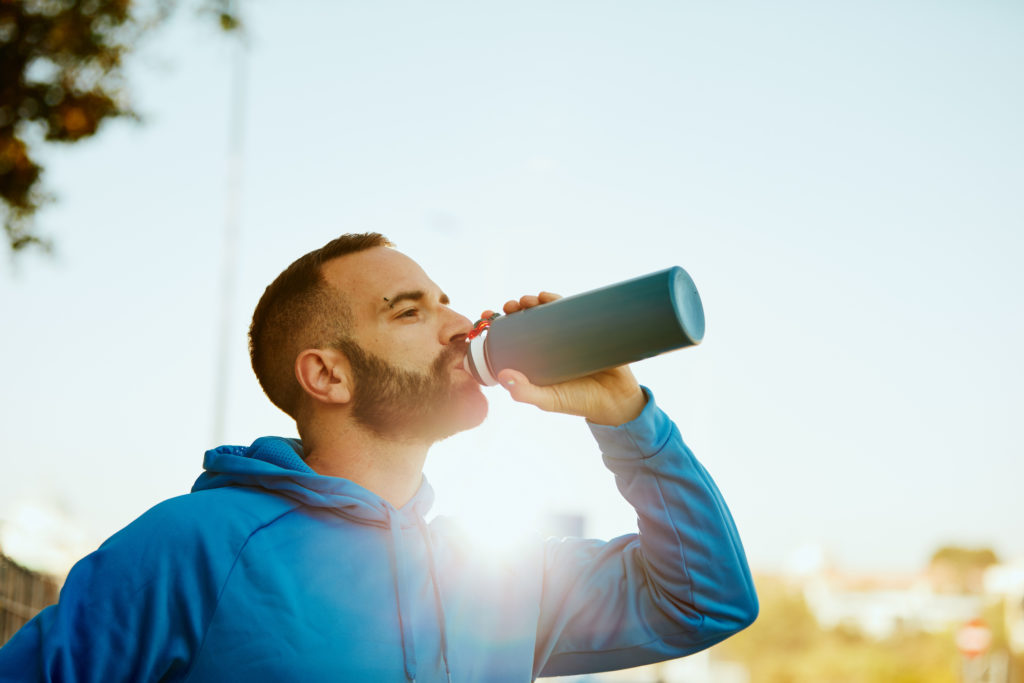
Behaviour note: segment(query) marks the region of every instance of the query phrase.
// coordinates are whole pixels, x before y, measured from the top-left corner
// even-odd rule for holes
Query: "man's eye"
[[[398,316],[399,318],[414,317],[418,314],[418,309],[412,308],[404,311]]]

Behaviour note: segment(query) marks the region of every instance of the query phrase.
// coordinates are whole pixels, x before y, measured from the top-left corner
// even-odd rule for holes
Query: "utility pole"
[[[240,227],[241,197],[245,135],[245,124],[248,72],[248,47],[243,29],[237,21],[231,30],[235,33],[233,51],[228,124],[228,141],[221,273],[218,353],[215,371],[214,404],[214,417],[212,427],[212,444],[224,443],[232,340],[236,331],[231,326],[235,295]],[[231,0],[228,4],[229,17],[239,18],[238,0]]]

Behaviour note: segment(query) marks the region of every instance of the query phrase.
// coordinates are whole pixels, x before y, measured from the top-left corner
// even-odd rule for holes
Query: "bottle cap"
[[[492,321],[499,317],[501,313],[494,313],[490,317],[478,320],[471,331],[467,335],[468,347],[464,362],[464,369],[482,384],[486,386],[496,386],[499,382],[491,373],[486,361],[485,340],[487,331]]]

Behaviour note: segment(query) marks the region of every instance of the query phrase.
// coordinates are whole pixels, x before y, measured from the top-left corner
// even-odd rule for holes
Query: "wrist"
[[[647,403],[647,397],[642,388],[637,385],[635,391],[631,392],[628,396],[616,401],[604,409],[586,417],[589,422],[600,425],[617,427],[632,421],[639,417]]]

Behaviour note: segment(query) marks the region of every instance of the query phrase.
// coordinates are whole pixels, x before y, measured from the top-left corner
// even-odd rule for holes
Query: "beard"
[[[400,369],[366,350],[353,340],[344,339],[334,345],[345,353],[351,365],[354,382],[352,415],[357,422],[379,436],[392,440],[437,442],[454,434],[479,425],[487,415],[488,404],[479,386],[468,374],[463,378],[453,377],[453,366],[466,352],[465,344],[448,346],[437,356],[426,373]]]

